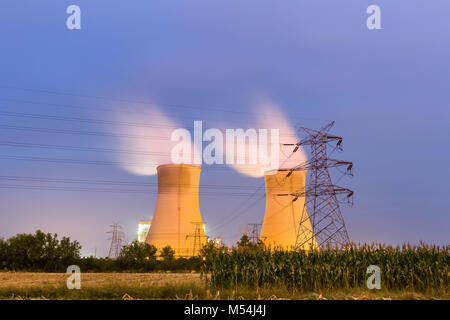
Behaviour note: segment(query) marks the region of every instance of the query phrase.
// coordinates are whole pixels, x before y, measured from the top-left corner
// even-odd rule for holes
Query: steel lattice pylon
[[[293,201],[295,201],[300,197],[305,197],[305,202],[298,229],[295,247],[300,248],[310,247],[313,248],[318,246],[322,248],[330,247],[337,248],[341,248],[347,246],[350,242],[344,220],[342,216],[338,199],[338,195],[346,195],[346,198],[349,202],[353,195],[353,191],[345,188],[334,185],[329,172],[329,168],[343,166],[347,166],[347,170],[344,174],[352,175],[353,162],[336,160],[328,158],[327,148],[330,142],[337,141],[335,148],[341,149],[342,138],[328,133],[334,122],[332,122],[319,130],[301,128],[307,134],[304,139],[297,143],[294,152],[304,146],[309,145],[311,150],[311,159],[291,169],[288,176],[295,170],[309,170],[307,184],[303,190],[298,190],[290,195],[294,197]],[[287,194],[280,194],[280,196],[287,196]],[[306,223],[309,218],[310,224]]]
[[[107,232],[112,234],[110,239],[108,240],[111,240],[110,248],[109,250],[108,257],[113,259],[117,258],[120,254],[123,244],[125,236],[125,234],[122,230],[122,227],[116,222],[109,226],[113,229],[111,231]]]
[[[204,225],[204,223],[200,222],[190,222],[195,225],[195,230],[193,234],[186,235],[186,239],[192,237],[194,238],[193,251],[192,256],[195,256],[199,254],[203,244],[202,239],[203,238],[207,239],[207,236],[201,234],[201,229]]]
[[[258,244],[259,234],[259,227],[263,225],[260,223],[256,224],[249,224],[247,225],[251,228],[250,237],[251,241],[256,244],[257,242]]]

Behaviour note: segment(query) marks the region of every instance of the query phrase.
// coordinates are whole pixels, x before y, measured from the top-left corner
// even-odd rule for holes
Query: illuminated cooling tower
[[[151,226],[147,236],[146,242],[155,246],[160,249],[166,246],[170,246],[175,250],[176,256],[183,256],[187,257],[196,254],[206,241],[204,226],[201,219],[198,194],[201,168],[196,166],[181,164],[166,164],[157,167],[158,179],[158,191],[156,207],[154,213]]]
[[[279,170],[278,173],[265,175],[266,192],[266,206],[264,219],[261,230],[260,239],[267,245],[274,247],[281,247],[284,249],[293,249],[296,243],[297,233],[302,213],[304,209],[305,198],[298,198],[294,203],[292,196],[279,196],[279,194],[288,194],[303,189],[305,185],[306,171],[293,171],[289,177],[286,177],[288,170]],[[312,232],[303,232],[302,239],[298,242],[303,244],[303,239],[310,238],[314,235]],[[312,241],[308,241],[308,245],[303,247],[302,249],[308,250],[313,242],[313,247],[317,248],[317,243],[313,237]],[[311,225],[308,217],[302,229],[311,230]]]

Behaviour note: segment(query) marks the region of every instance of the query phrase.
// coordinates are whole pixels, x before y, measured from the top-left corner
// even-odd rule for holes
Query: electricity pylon
[[[112,259],[116,259],[120,254],[121,248],[122,248],[125,236],[124,232],[122,231],[122,227],[120,226],[118,222],[112,222],[114,223],[113,224],[109,226],[113,229],[112,230],[107,232],[107,233],[111,233],[111,237],[107,239],[112,241],[111,242],[109,251],[108,256],[108,257]]]
[[[250,232],[250,238],[253,243],[258,243],[259,233],[259,228],[262,224],[258,223],[260,224],[248,224],[248,227],[249,225],[251,231]]]
[[[352,203],[353,191],[347,188],[340,187],[333,184],[330,176],[329,169],[343,166],[347,167],[343,175],[353,175],[352,171],[353,163],[348,161],[335,160],[328,157],[327,148],[331,142],[337,141],[334,149],[342,150],[342,137],[331,135],[328,133],[330,129],[334,124],[334,121],[318,130],[302,128],[307,136],[296,144],[284,144],[287,145],[295,145],[294,152],[304,146],[310,146],[311,152],[311,159],[304,162],[289,170],[287,176],[290,176],[294,170],[309,170],[308,179],[305,188],[290,194],[279,194],[279,196],[292,196],[294,202],[300,197],[305,197],[305,202],[298,229],[295,247],[300,248],[309,247],[314,248],[316,243],[321,248],[331,247],[334,248],[342,248],[348,245],[350,241],[343,217],[340,209],[338,196],[345,195],[347,202]],[[306,223],[309,218],[311,227]]]
[[[193,254],[191,255],[195,256],[199,253],[201,248],[202,248],[202,238],[205,238],[206,240],[207,236],[206,235],[202,235],[201,230],[202,229],[204,224],[201,222],[190,222],[195,225],[195,229],[194,233],[187,235],[186,238],[187,239],[191,237],[195,238],[194,239],[193,250]]]

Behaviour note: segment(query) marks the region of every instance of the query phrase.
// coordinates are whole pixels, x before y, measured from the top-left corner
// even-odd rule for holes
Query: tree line
[[[18,234],[6,240],[0,239],[0,269],[5,270],[43,271],[54,272],[64,270],[70,265],[80,260],[80,254],[81,246],[78,241],[72,241],[67,237],[58,238],[56,234],[45,233],[39,230],[34,234]]]
[[[117,259],[91,257],[80,257],[81,246],[79,242],[66,237],[59,239],[57,234],[45,233],[39,230],[32,234],[18,234],[6,240],[0,239],[0,270],[7,271],[61,272],[65,272],[69,265],[78,265],[83,272],[122,272],[126,271],[137,272],[166,271],[199,271],[205,263],[202,254],[189,258],[175,257],[175,251],[169,246],[159,249],[152,245],[135,241],[123,247]]]

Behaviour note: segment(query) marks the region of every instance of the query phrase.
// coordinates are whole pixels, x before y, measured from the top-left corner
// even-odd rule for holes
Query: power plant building
[[[147,237],[147,235],[151,225],[151,221],[139,221],[138,225],[138,229],[137,233],[138,235],[138,239],[137,237],[138,242],[145,242]]]

